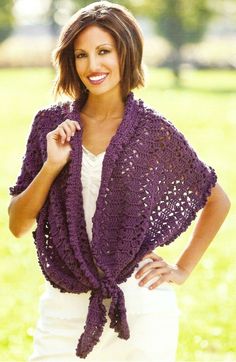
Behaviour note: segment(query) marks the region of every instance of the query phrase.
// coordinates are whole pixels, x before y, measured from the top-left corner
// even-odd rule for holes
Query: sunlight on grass
[[[1,69],[0,74],[0,94],[3,107],[0,108],[1,130],[1,153],[2,157],[0,187],[2,206],[0,210],[1,241],[0,248],[1,257],[0,270],[1,297],[0,312],[1,327],[0,332],[0,362],[25,362],[32,349],[32,337],[38,314],[38,299],[43,289],[44,280],[37,261],[35,248],[30,234],[20,239],[15,239],[8,230],[7,206],[9,202],[8,187],[13,184],[19,172],[25,148],[25,143],[31,122],[37,110],[53,102],[51,90],[54,75],[52,69]],[[135,92],[137,97],[142,97],[146,103],[154,107],[174,123],[177,128],[184,134],[201,159],[216,170],[219,182],[233,202],[235,195],[235,174],[231,170],[234,164],[236,124],[235,96],[236,72],[222,71],[184,71],[180,85],[175,84],[172,74],[169,70],[150,69],[146,88]],[[212,244],[197,267],[184,285],[175,287],[181,312],[180,319],[180,332],[177,361],[208,361],[236,361],[234,317],[235,313],[236,291],[235,254],[236,248],[234,238],[235,206],[232,205],[229,216]],[[167,247],[156,250],[162,257],[173,263],[186,244],[194,227],[195,221],[179,239]]]

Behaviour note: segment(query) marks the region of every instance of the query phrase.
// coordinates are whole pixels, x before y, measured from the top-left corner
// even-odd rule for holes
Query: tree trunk
[[[181,60],[181,55],[180,48],[173,48],[173,50],[171,56],[171,60],[170,65],[173,72],[175,76],[177,82],[179,82],[180,78],[180,69],[182,58]]]

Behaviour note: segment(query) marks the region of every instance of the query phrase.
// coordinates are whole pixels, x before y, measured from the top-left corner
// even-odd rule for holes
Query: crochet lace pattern
[[[103,162],[101,183],[96,204],[96,210],[92,220],[93,224],[91,247],[87,236],[83,205],[81,177],[82,145],[82,130],[77,132],[70,142],[72,148],[70,160],[53,182],[45,203],[37,216],[37,226],[33,233],[39,264],[45,277],[53,287],[59,288],[61,292],[80,293],[90,292],[88,312],[83,332],[78,341],[76,355],[84,359],[99,341],[106,321],[106,309],[103,303],[103,298],[112,298],[108,314],[111,326],[121,339],[128,339],[130,335],[123,292],[117,285],[127,280],[144,256],[159,246],[164,246],[174,241],[180,234],[184,232],[195,218],[198,211],[203,208],[217,179],[215,170],[200,160],[181,132],[168,120],[141,100],[136,100],[131,91],[126,99],[124,116],[106,151]],[[9,188],[11,195],[16,195],[25,190],[41,168],[47,157],[46,142],[46,135],[67,118],[80,122],[80,100],[50,106],[36,113],[29,135],[22,167],[15,186]],[[96,265],[104,272],[103,278],[99,275]]]

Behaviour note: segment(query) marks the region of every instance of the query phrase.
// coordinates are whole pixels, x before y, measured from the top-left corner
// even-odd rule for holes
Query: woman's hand
[[[67,119],[60,124],[59,124],[57,128],[47,134],[47,159],[46,163],[60,168],[64,166],[68,162],[71,149],[70,142],[70,138],[74,136],[75,132],[80,130],[80,126],[78,122]]]
[[[139,270],[135,275],[136,278],[139,278],[143,276],[143,274],[147,273],[144,278],[142,278],[138,285],[142,286],[155,277],[159,276],[159,279],[149,286],[149,289],[153,289],[157,287],[164,282],[172,282],[178,284],[182,284],[188,278],[189,274],[188,272],[177,265],[171,265],[166,263],[163,259],[153,252],[152,252],[144,256],[142,260],[150,258],[154,261],[148,263],[141,268]]]

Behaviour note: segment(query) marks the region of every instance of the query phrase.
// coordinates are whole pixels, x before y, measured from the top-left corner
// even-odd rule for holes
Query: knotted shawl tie
[[[84,328],[84,331],[80,337],[76,350],[76,355],[84,359],[88,354],[99,341],[100,337],[102,334],[104,326],[107,321],[106,314],[106,309],[103,303],[103,299],[107,298],[111,298],[111,303],[109,309],[108,315],[111,321],[109,327],[114,329],[118,334],[119,337],[127,340],[130,336],[129,326],[127,320],[124,296],[123,292],[113,279],[105,276],[100,280],[100,284],[99,288],[92,290],[89,300],[88,314]]]

